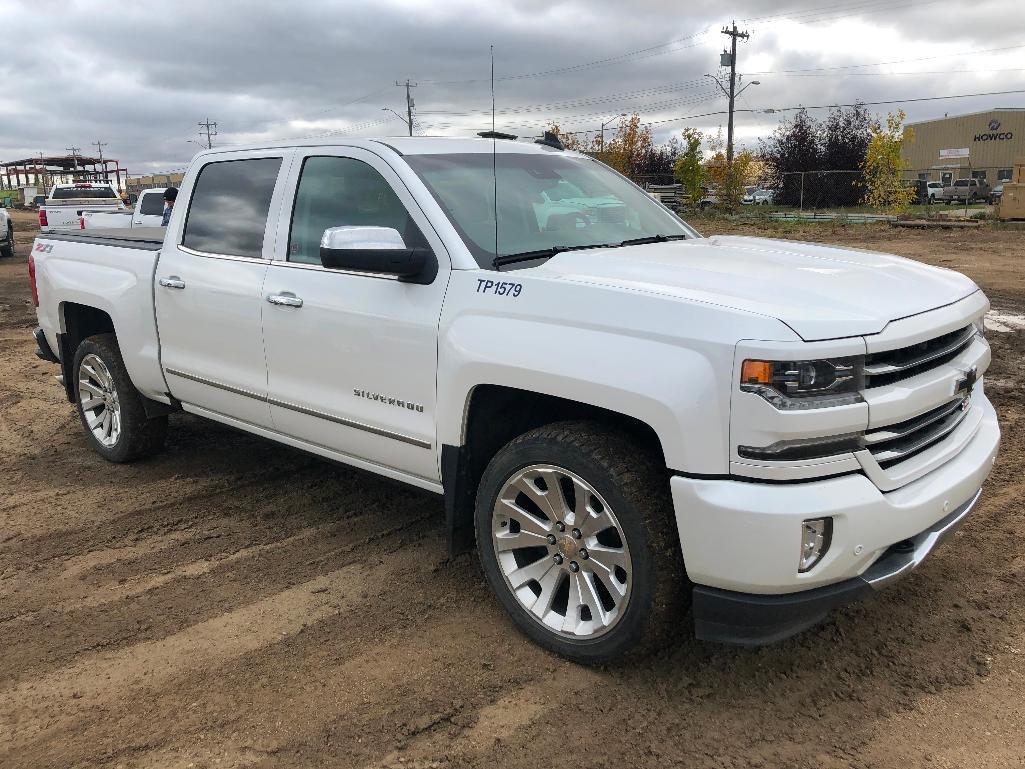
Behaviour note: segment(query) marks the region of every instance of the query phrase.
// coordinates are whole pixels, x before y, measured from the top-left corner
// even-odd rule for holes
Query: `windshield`
[[[89,188],[73,187],[62,187],[55,190],[53,197],[54,200],[69,199],[113,199],[117,197],[112,188],[108,187],[93,187]]]
[[[660,204],[608,167],[591,158],[554,153],[478,153],[409,155],[405,158],[444,210],[480,266],[491,268],[496,257],[570,248],[614,246],[624,241],[663,236],[672,238],[697,237],[696,233]]]

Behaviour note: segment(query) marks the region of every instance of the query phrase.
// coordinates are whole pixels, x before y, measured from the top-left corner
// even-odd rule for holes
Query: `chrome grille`
[[[895,424],[867,431],[862,440],[878,463],[884,468],[906,459],[938,442],[955,430],[967,414],[970,404],[970,395],[963,395],[941,406],[912,419]]]
[[[869,388],[882,386],[903,380],[937,367],[953,359],[970,344],[975,335],[975,326],[971,324],[965,327],[921,343],[898,349],[869,354],[866,358],[865,367],[865,386]]]

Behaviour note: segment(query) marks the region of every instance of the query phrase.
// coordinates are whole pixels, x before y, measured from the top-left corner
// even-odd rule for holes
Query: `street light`
[[[394,110],[390,108],[382,108],[382,111],[386,111],[390,112],[400,119],[407,127],[410,131],[410,135],[412,135],[410,126],[408,120]]]
[[[612,117],[601,123],[600,140],[600,147],[599,152],[604,153],[604,134],[605,126],[619,118],[623,118],[627,116],[625,112]]]

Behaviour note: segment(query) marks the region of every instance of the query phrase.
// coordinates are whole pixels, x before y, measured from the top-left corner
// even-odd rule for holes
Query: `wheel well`
[[[473,548],[473,516],[477,488],[487,464],[505,444],[528,431],[557,421],[580,420],[600,422],[631,436],[637,443],[653,452],[664,462],[664,455],[660,441],[653,428],[638,419],[599,407],[554,396],[496,385],[480,385],[473,390],[466,412],[462,446],[442,446],[442,470],[450,550],[453,555]]]
[[[104,333],[115,333],[113,322],[108,313],[93,307],[71,302],[64,302],[60,308],[63,319],[63,332],[58,335],[58,349],[66,393],[69,401],[74,402],[75,398],[72,368],[75,354],[82,341],[91,336]]]

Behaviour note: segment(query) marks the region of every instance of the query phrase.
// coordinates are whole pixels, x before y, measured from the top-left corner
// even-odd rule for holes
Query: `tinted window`
[[[56,189],[53,196],[54,200],[69,199],[114,199],[118,197],[111,187],[99,188],[76,188],[66,187]]]
[[[203,167],[194,187],[186,221],[183,245],[198,251],[220,254],[251,257],[262,257],[262,247],[270,203],[282,158],[262,158],[211,163]]]
[[[390,185],[376,170],[362,161],[338,157],[310,157],[304,163],[297,191],[290,236],[288,257],[289,261],[320,265],[319,251],[321,239],[326,228],[342,226],[373,226],[393,228],[399,232],[407,247],[426,246],[426,241]]]
[[[140,214],[145,215],[162,215],[164,206],[163,194],[158,191],[153,193],[148,193],[143,196],[140,208]]]

